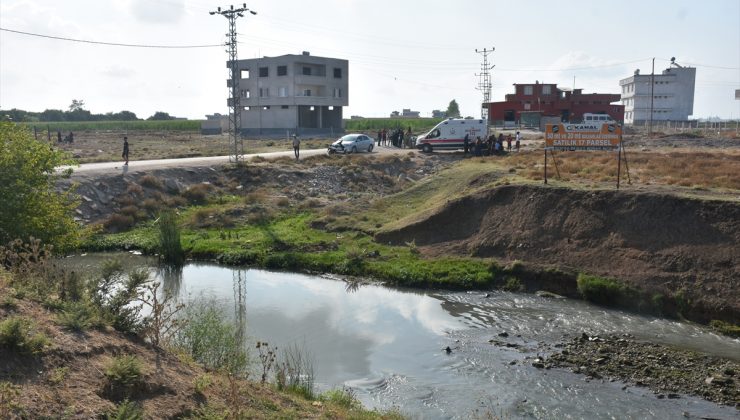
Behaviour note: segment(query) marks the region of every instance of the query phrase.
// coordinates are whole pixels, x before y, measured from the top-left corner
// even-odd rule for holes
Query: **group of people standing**
[[[377,131],[377,138],[378,146],[384,145],[387,146],[392,146],[402,148],[412,148],[412,131],[410,126],[405,133],[402,128],[396,128],[395,130],[381,129]]]
[[[477,136],[475,142],[471,143],[469,134],[466,134],[464,140],[464,154],[471,153],[475,156],[492,155],[501,155],[512,151],[512,142],[514,139],[510,133],[505,138],[503,133],[499,133],[498,138],[495,134],[491,134],[485,141],[479,136]],[[515,140],[514,147],[517,152],[520,152],[521,138],[520,131],[517,130]],[[503,146],[505,142],[507,146]]]

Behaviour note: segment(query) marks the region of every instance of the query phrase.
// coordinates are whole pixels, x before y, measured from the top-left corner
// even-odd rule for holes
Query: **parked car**
[[[328,147],[328,151],[330,154],[335,153],[356,153],[362,151],[371,152],[375,143],[374,139],[364,134],[349,134],[340,138],[334,142]]]

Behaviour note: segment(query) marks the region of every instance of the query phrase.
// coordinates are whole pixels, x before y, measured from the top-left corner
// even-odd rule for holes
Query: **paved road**
[[[229,156],[215,156],[211,157],[196,157],[188,158],[129,161],[129,165],[125,166],[121,161],[84,164],[76,167],[71,167],[73,170],[73,176],[106,175],[136,171],[169,168],[176,167],[180,168],[195,167],[204,167],[224,164],[229,162]],[[293,157],[293,150],[288,151],[248,154],[244,155],[244,159],[250,159],[258,156],[263,157],[268,159],[286,156]],[[392,147],[382,146],[380,147],[376,146],[372,153],[363,155],[373,156],[392,153],[409,151],[409,149],[400,149]],[[327,154],[326,149],[313,149],[301,150],[300,154],[301,158],[318,155]],[[63,169],[70,168],[65,166]]]

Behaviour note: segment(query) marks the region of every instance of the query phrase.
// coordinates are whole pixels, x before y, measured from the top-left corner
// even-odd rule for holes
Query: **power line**
[[[34,33],[15,30],[0,27],[0,31],[8,32],[30,36],[73,42],[123,47],[146,48],[182,49],[206,48],[217,47],[222,47],[226,44],[193,45],[159,45],[137,44],[119,43],[99,41],[87,40],[63,37],[48,35]]]

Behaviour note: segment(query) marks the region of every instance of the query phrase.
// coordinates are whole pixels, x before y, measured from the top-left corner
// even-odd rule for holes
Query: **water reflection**
[[[593,307],[582,302],[543,299],[535,296],[509,293],[426,293],[390,289],[360,282],[345,282],[298,274],[269,272],[260,270],[234,270],[210,265],[187,265],[180,276],[174,275],[168,281],[184,300],[194,297],[214,298],[231,308],[242,338],[266,341],[279,351],[298,345],[313,356],[317,385],[322,388],[350,385],[356,387],[363,402],[372,406],[400,405],[404,412],[418,414],[424,418],[469,418],[486,398],[494,397],[507,418],[642,418],[648,413],[658,413],[667,418],[703,414],[721,418],[734,411],[690,397],[673,400],[658,400],[642,388],[623,390],[620,383],[585,383],[582,377],[565,370],[542,371],[531,367],[526,358],[547,349],[546,344],[559,342],[581,332],[636,332],[665,337],[665,341],[685,340],[723,352],[737,351],[737,342],[713,336],[696,327]],[[520,345],[517,349],[493,345],[488,341],[502,331],[508,331],[510,341]],[[447,345],[454,349],[449,355],[442,351]]]
[[[158,265],[156,272],[156,276],[162,281],[163,293],[167,296],[179,296],[182,282],[183,272],[183,267],[176,265]]]
[[[246,285],[246,270],[241,269],[237,269],[232,272],[234,307],[234,312],[237,335],[238,340],[241,342],[245,342],[247,335],[247,311],[246,296],[247,292]]]

